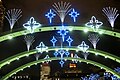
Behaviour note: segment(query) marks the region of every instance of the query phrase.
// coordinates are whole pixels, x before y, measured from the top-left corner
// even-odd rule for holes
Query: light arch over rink
[[[26,30],[20,30],[20,31],[6,32],[1,36],[0,37],[0,42],[11,39],[12,38],[13,38],[24,35],[29,34],[30,34],[30,31]],[[35,29],[35,33],[38,32],[51,31],[55,30],[59,30],[60,28],[60,26],[47,26],[49,27],[42,26],[42,27]],[[108,30],[102,29],[97,30],[100,31],[98,33],[107,35],[115,37],[120,38],[120,32],[119,34],[120,30],[119,32]],[[87,31],[85,30],[92,32],[94,32],[93,29],[87,27],[77,26],[65,26],[66,28],[67,29],[71,31],[72,30],[83,31]]]
[[[28,53],[28,51],[22,52],[7,58],[1,61],[0,62],[0,68],[1,68],[6,65],[11,63],[12,62],[16,60],[18,60],[23,57],[24,57],[37,53],[37,52],[34,48],[32,51],[31,49]],[[110,59],[119,63],[120,63],[120,57],[114,55],[103,51],[91,49],[91,47],[88,51],[89,53],[96,54],[101,56],[106,57]],[[63,49],[68,50],[79,51],[79,49],[75,46],[71,47],[67,48],[69,47],[63,47]],[[62,48],[58,46],[57,48],[53,47],[48,47],[48,50],[46,51],[55,51],[60,49]],[[44,50],[44,52],[45,52],[45,51]],[[76,51],[76,53],[77,53],[77,52]]]
[[[56,60],[60,60],[59,56],[58,58],[53,57],[53,58],[46,59],[42,59],[28,63],[17,68],[7,74],[0,79],[2,80],[6,80],[13,75],[20,71],[23,71],[23,69],[27,68],[33,65],[37,65],[38,63],[42,63],[49,60],[50,61]],[[79,58],[80,59],[76,58],[66,57],[63,59],[68,60],[73,60],[71,61],[76,60],[78,60],[76,61],[82,62],[96,66],[105,70],[113,74],[119,78],[120,78],[120,74],[116,72],[110,68],[106,66],[96,62],[95,61],[87,60]]]

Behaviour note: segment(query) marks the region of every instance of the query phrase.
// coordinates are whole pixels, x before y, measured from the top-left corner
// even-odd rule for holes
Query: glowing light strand
[[[107,7],[105,8],[102,9],[102,10],[107,17],[110,24],[112,28],[114,28],[114,24],[116,19],[119,15],[117,12],[119,11],[115,8]]]
[[[77,19],[78,15],[81,15],[73,9],[72,9],[71,13],[69,15],[72,17],[74,22],[76,22],[76,17]]]
[[[21,15],[22,13],[21,9],[10,9],[12,10],[8,10],[6,13],[7,15],[5,17],[8,21],[10,25],[10,29],[12,30],[14,25],[18,20],[18,19],[23,16]]]
[[[93,46],[95,50],[96,48],[96,46],[99,40],[100,40],[98,35],[96,34],[90,34],[88,37],[90,38],[88,39],[91,43]]]
[[[92,16],[90,21],[84,25],[87,26],[93,29],[95,32],[98,31],[99,27],[103,25],[104,24],[100,21],[96,20],[95,16]]]
[[[38,50],[38,52],[43,53],[43,51],[47,50],[49,48],[46,46],[45,45],[43,42],[39,42],[41,43],[36,47],[36,50]]]
[[[31,44],[32,45],[35,40],[34,41],[34,36],[27,35],[24,37],[25,42],[26,42],[27,49],[29,52],[30,49]]]
[[[57,15],[53,13],[55,12],[52,12],[51,8],[50,11],[46,14],[45,15],[49,20],[50,23],[52,23],[52,18],[53,18]]]
[[[57,3],[59,4],[55,3],[53,5],[54,9],[53,10],[60,18],[62,25],[64,22],[64,20],[66,16],[71,10],[73,8],[69,8],[71,7],[70,3],[67,3],[62,1],[60,2]]]
[[[34,18],[35,17],[31,17],[29,21],[28,22],[23,24],[23,27],[30,31],[30,33],[33,33],[35,29],[41,26],[41,24],[36,22]]]

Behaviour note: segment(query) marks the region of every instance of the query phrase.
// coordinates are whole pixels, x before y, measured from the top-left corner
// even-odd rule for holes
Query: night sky
[[[49,10],[49,9],[53,8],[52,6],[54,2],[59,2],[62,0],[2,0],[3,2],[3,4],[6,9],[7,12],[7,10],[15,8],[22,9],[22,16],[17,22],[14,27],[14,29],[16,29],[23,28],[22,24],[26,23],[29,19],[30,17],[34,17],[36,21],[40,23],[44,26],[60,25],[60,20],[58,16],[55,17],[52,24],[49,24],[48,20],[45,16],[45,15]],[[65,25],[79,25],[84,26],[84,24],[90,20],[91,16],[95,16],[98,20],[103,22],[103,26],[105,26],[101,28],[107,27],[105,28],[110,27],[110,25],[107,19],[103,13],[102,10],[104,7],[114,7],[118,9],[119,10],[118,12],[120,13],[120,1],[118,0],[63,0],[63,2],[70,2],[71,4],[71,8],[74,8],[76,11],[80,13],[80,15],[77,19],[77,23],[73,23],[72,19],[68,16],[66,16],[65,21]],[[21,36],[8,41],[1,42],[0,47],[0,60],[2,60],[8,57],[24,51],[26,51],[26,46],[24,40],[24,36]],[[120,57],[120,39],[104,35],[100,35],[100,40],[98,43],[97,49],[109,52]],[[51,45],[50,40],[53,35],[56,35],[56,31],[52,31],[54,32],[49,32],[37,33],[33,34],[35,37],[35,41],[32,46],[31,49],[35,49],[36,46],[42,41],[47,45]],[[31,56],[23,58],[18,61],[15,61],[8,65],[4,67],[5,68],[0,70],[0,74],[5,74],[14,69],[28,62],[36,60],[34,55],[31,55]],[[85,40],[87,44],[89,44],[92,49],[92,46],[88,40],[88,34],[78,31],[74,31],[71,33],[70,34],[74,40],[73,45],[77,45],[81,43],[83,39],[84,40]],[[88,58],[88,59],[96,61],[106,65],[113,69],[114,68],[118,66],[120,67],[120,64],[117,63],[108,59],[106,59],[103,57],[97,56],[90,54]],[[20,74],[27,74],[37,76],[39,75],[39,71],[38,70],[40,66],[39,65],[28,68],[26,69],[22,72],[17,73]],[[83,71],[91,71],[92,73],[92,70],[91,70],[93,66],[82,63],[78,64],[77,63],[79,69]],[[61,70],[60,65],[56,62],[55,61],[51,63],[50,64],[50,65],[52,69],[52,73],[56,72],[57,70]],[[4,20],[4,24],[3,31],[9,31],[9,25],[7,20],[5,18]],[[119,15],[115,22],[115,29],[120,29],[120,17]],[[53,66],[52,66],[55,62],[56,64],[56,67],[55,70]],[[65,69],[69,68],[68,67],[67,63],[65,63]],[[80,53],[78,54],[82,57],[83,57]],[[50,54],[51,53],[52,55],[52,52],[48,53]],[[31,73],[31,74],[28,73],[32,72]]]

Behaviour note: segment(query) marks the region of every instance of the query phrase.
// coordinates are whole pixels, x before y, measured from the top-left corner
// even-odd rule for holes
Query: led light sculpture
[[[104,73],[104,78],[108,79],[109,78],[111,77],[111,73],[107,72]]]
[[[74,58],[78,58],[80,57],[76,54],[75,53]],[[79,60],[74,60],[75,63],[79,62],[77,61]]]
[[[68,47],[71,47],[71,43],[73,42],[72,38],[69,36],[66,40],[65,35],[67,35],[68,31],[67,32],[66,27],[65,29],[63,25],[61,29],[60,27],[60,30],[56,33],[58,33],[63,37],[59,37],[62,39],[59,39],[61,43],[61,49],[58,50],[54,52],[54,56],[57,57],[58,57],[59,54],[61,59],[60,62],[59,62],[62,68],[65,62],[64,61],[64,56],[68,57],[70,54],[67,50],[62,49],[63,47],[64,42],[67,41],[68,43]],[[53,45],[53,47],[56,47],[55,43],[58,41],[53,35],[53,39],[52,37],[51,41]]]
[[[24,38],[24,39],[26,43],[27,49],[29,52],[30,49],[31,44],[32,45],[35,40],[34,41],[34,36],[30,36],[28,35],[27,37],[27,34]]]
[[[98,80],[100,76],[101,75],[95,74],[90,74],[89,80]]]
[[[84,56],[84,59],[88,59],[87,58],[89,54],[88,52],[82,52],[84,53],[80,53]]]
[[[71,7],[70,3],[69,3],[64,2],[63,4],[63,1],[59,2],[57,3],[59,4],[55,3],[53,5],[54,9],[52,10],[59,16],[62,23],[63,25],[65,17],[69,12],[70,12],[72,8],[69,7]]]
[[[114,75],[112,75],[111,78],[113,80],[120,80],[120,78],[118,78]],[[114,70],[120,74],[120,67],[116,67],[118,68],[114,68],[116,69]]]
[[[46,14],[45,15],[49,20],[50,23],[52,23],[52,18],[55,18],[53,17],[57,15],[53,13],[55,12],[52,12],[51,8],[50,11]]]
[[[50,58],[49,55],[46,55],[44,59],[49,59]],[[51,61],[49,60],[45,62],[49,63]]]
[[[53,37],[50,41],[52,42],[53,46],[54,48],[55,46],[55,42],[56,44],[57,40],[53,35]]]
[[[10,10],[9,10],[5,13],[8,14],[4,17],[9,21],[10,27],[11,31],[12,30],[14,25],[18,20],[18,19],[23,16],[21,15],[22,13],[21,9],[12,9]]]
[[[73,39],[69,36],[67,40],[65,40],[69,43],[69,47],[70,47],[72,42],[73,42]]]
[[[58,52],[56,50],[54,53],[55,58],[56,57],[58,56]]]
[[[74,22],[76,22],[76,18],[79,17],[77,16],[81,14],[77,13],[73,8],[72,11],[69,15],[72,17]]]
[[[62,36],[62,40],[64,43],[65,36],[66,36],[68,32],[64,27],[63,25],[62,28],[57,32]]]
[[[98,80],[100,76],[101,75],[95,74],[90,74],[90,76],[81,77],[82,80]]]
[[[39,42],[41,43],[36,47],[36,51],[37,49],[39,53],[40,52],[42,55],[43,51],[44,51],[48,49],[47,45],[46,47],[45,44],[43,42]]]
[[[114,28],[114,24],[117,17],[119,16],[118,11],[116,8],[106,7],[107,8],[103,8],[102,10],[107,17],[110,24],[112,28]]]
[[[79,49],[84,52],[82,54],[86,60],[89,54],[87,51],[89,48],[89,47],[83,40],[82,43],[76,47]]]
[[[120,80],[120,78],[118,78],[114,75],[108,72],[105,72],[104,74],[104,78],[108,79],[111,78],[111,80]],[[116,67],[118,68],[114,68],[114,72],[115,71],[119,73],[120,73],[120,67]]]
[[[86,76],[85,77],[81,77],[82,80],[89,80]]]
[[[89,47],[83,40],[81,44],[77,46],[77,48],[84,52],[86,52],[89,48]]]
[[[23,27],[30,31],[30,33],[33,33],[35,29],[41,26],[41,24],[36,22],[34,18],[35,17],[31,17],[29,21],[28,22],[23,24]]]
[[[67,50],[65,53],[65,54],[67,58],[70,54]]]
[[[71,4],[70,3],[67,3],[62,1],[61,2],[55,3],[52,5],[53,6],[53,9],[50,9],[50,11],[47,14],[45,14],[46,17],[49,18],[49,22],[52,23],[52,18],[54,18],[56,16],[56,14],[59,16],[59,17],[63,26],[64,20],[65,20],[66,15],[69,13],[70,16],[71,16],[71,18],[73,18],[73,21],[76,22],[76,19],[78,17],[79,13],[75,11],[74,9],[70,8],[71,7]],[[55,15],[54,12],[56,13]],[[54,11],[54,12],[51,11]],[[71,12],[70,12],[71,11]],[[70,12],[70,13],[69,12]]]
[[[90,38],[88,39],[91,43],[93,46],[95,50],[96,48],[96,46],[99,40],[100,40],[98,35],[96,34],[90,34],[88,37]]]
[[[116,67],[118,68],[115,68],[115,71],[119,73],[120,73],[120,67]]]
[[[57,56],[60,55],[61,59],[59,63],[60,63],[60,64],[62,68],[65,62],[64,61],[64,56],[68,57],[70,53],[67,51],[63,49],[61,49],[59,50],[54,53],[55,57],[59,57]]]
[[[60,64],[62,68],[65,62],[61,59],[59,63],[60,63]]]
[[[103,23],[102,22],[97,20],[95,17],[96,16],[92,16],[90,21],[84,25],[87,26],[91,28],[96,32],[98,31],[99,27],[103,25]]]

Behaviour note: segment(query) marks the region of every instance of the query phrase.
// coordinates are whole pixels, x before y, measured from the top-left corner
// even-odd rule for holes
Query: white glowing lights
[[[87,58],[89,54],[88,52],[82,52],[84,53],[80,53],[84,56],[84,59],[88,59]]]
[[[52,5],[53,6],[53,9],[50,9],[50,11],[47,14],[44,15],[48,18],[50,23],[52,23],[52,20],[56,16],[56,14],[58,15],[61,21],[62,25],[64,25],[64,21],[67,14],[69,14],[71,16],[71,18],[73,18],[73,21],[76,22],[76,19],[78,17],[79,13],[77,11],[75,11],[75,9],[72,8],[70,8],[71,6],[70,3],[67,3],[62,1],[61,2],[55,3]],[[54,13],[54,12],[56,12]],[[55,13],[57,13],[55,14]]]
[[[49,63],[51,61],[46,59],[50,59],[48,58],[50,58],[49,55],[46,55],[44,59],[45,59],[48,61],[44,61],[47,63]]]
[[[9,34],[8,39],[12,39],[13,37],[14,36],[10,35]]]
[[[107,17],[110,24],[113,29],[114,25],[115,21],[119,14],[118,15],[118,10],[116,8],[106,7],[107,8],[103,8],[102,10]]]
[[[96,34],[90,34],[88,37],[90,38],[88,39],[91,43],[93,46],[95,50],[96,48],[96,46],[99,40],[100,40],[98,35]]]
[[[36,47],[36,50],[38,50],[38,52],[42,53],[48,49],[47,45],[46,47],[45,44],[43,42],[39,42],[41,43]]]
[[[80,57],[76,54],[75,53],[74,58],[78,58]],[[77,63],[79,61],[75,59],[74,62]]]
[[[103,25],[103,23],[102,22],[97,20],[95,17],[96,16],[92,16],[90,21],[84,25],[87,26],[93,29],[95,32],[98,31],[99,27]]]
[[[25,42],[26,42],[27,49],[29,52],[30,48],[30,47],[35,40],[34,41],[34,36],[26,35],[24,38]]]
[[[83,55],[86,60],[89,54],[87,51],[89,48],[89,47],[83,40],[82,43],[76,47],[80,50],[83,51],[82,55]]]
[[[32,16],[28,22],[23,24],[23,27],[30,31],[30,33],[33,33],[35,29],[41,26],[41,24],[36,22],[34,18]]]
[[[90,30],[87,29],[82,30],[86,33]]]
[[[67,3],[62,1],[60,2],[57,3],[59,4],[55,3],[54,3],[53,7],[54,7],[53,11],[59,16],[62,23],[63,23],[66,15],[70,12],[71,8],[69,7],[71,7],[70,3]]]
[[[89,48],[89,47],[83,40],[81,44],[77,46],[77,48],[84,52],[86,52]]]
[[[18,20],[18,19],[23,16],[21,15],[22,13],[21,9],[12,9],[10,10],[9,10],[5,13],[8,14],[4,17],[9,21],[10,27],[11,31],[12,30],[14,25]]]

